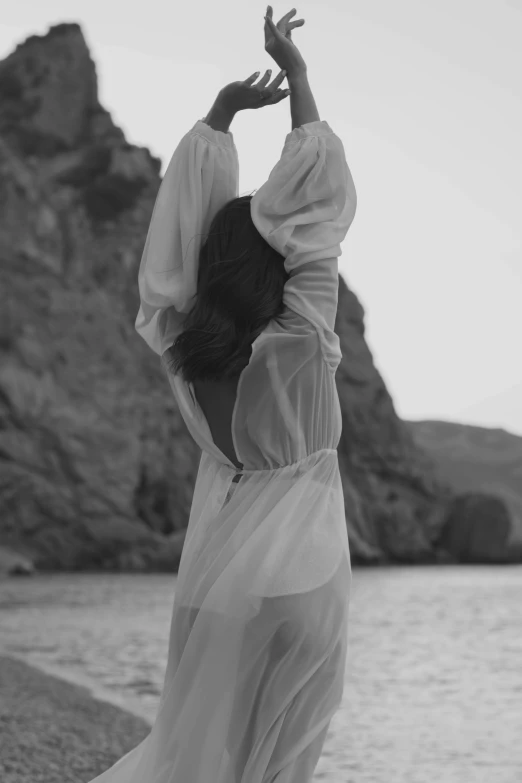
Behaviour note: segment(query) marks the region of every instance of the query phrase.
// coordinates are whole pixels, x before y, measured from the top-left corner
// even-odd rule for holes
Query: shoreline
[[[8,652],[3,653],[0,646],[0,659],[4,656],[19,661],[45,675],[84,689],[94,701],[106,703],[133,715],[147,723],[151,729],[155,718],[146,714],[146,710],[138,698],[120,696],[117,691],[113,691],[93,682],[85,675],[80,672],[73,672],[64,667],[47,662],[34,661],[20,656],[12,655]]]
[[[121,757],[136,746],[150,733],[151,725],[146,719],[98,696],[88,686],[58,677],[12,656],[0,654],[0,732],[2,739],[0,758],[0,780],[4,783],[87,783],[110,767]]]

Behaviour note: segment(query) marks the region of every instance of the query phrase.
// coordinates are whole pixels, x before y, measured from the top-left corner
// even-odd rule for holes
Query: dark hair
[[[271,320],[283,313],[283,287],[289,278],[284,266],[284,257],[271,247],[257,230],[252,220],[250,210],[251,194],[231,200],[221,208],[212,221],[207,238],[200,250],[196,302],[186,317],[183,330],[174,343],[165,353],[167,368],[175,373],[180,370],[185,381],[206,380],[220,380],[237,377],[248,363],[253,342]]]

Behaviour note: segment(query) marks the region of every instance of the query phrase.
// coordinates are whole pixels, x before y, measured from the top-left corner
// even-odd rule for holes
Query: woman
[[[99,783],[301,783],[311,781],[331,719],[341,703],[346,663],[348,610],[351,573],[343,494],[336,451],[341,432],[341,417],[334,376],[342,355],[334,326],[337,305],[339,249],[356,212],[356,194],[340,140],[319,116],[308,82],[306,64],[291,39],[291,30],[305,22],[290,22],[295,8],[274,25],[270,6],[265,19],[265,48],[282,70],[269,86],[269,73],[255,86],[256,75],[223,88],[208,116],[183,137],[167,169],[156,200],[139,271],[140,306],[135,329],[159,356],[187,427],[202,452],[175,593],[167,666],[157,717],[148,737],[95,781]],[[252,197],[238,198],[238,159],[229,125],[236,111],[279,102],[286,94],[278,88],[286,72],[291,90],[292,132],[287,135],[282,155],[265,184]]]

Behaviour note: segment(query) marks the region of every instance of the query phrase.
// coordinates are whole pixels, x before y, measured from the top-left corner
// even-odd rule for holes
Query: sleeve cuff
[[[205,123],[204,118],[196,122],[190,131],[197,133],[218,146],[230,149],[234,149],[234,140],[233,133],[230,131],[226,132],[215,130]]]
[[[333,131],[329,125],[325,120],[315,120],[297,127],[287,134],[285,141],[285,146],[292,142],[296,142],[306,137],[319,137],[332,135]]]

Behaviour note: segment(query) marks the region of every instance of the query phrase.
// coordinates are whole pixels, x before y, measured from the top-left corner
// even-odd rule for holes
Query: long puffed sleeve
[[[197,285],[197,269],[201,245],[215,215],[229,201],[238,197],[239,177],[239,161],[232,133],[214,130],[200,119],[181,140],[175,151],[163,178],[155,203],[141,260],[138,276],[140,306],[135,325],[136,330],[152,349],[160,356],[171,346],[182,329],[185,314],[193,308]]]
[[[281,158],[271,172],[267,181],[254,195],[251,202],[251,215],[256,228],[269,244],[285,258],[285,267],[290,276],[285,286],[283,298],[285,305],[314,324],[320,335],[324,352],[333,368],[340,362],[339,340],[333,331],[338,303],[338,258],[342,252],[340,246],[355,216],[357,200],[355,188],[346,160],[342,142],[326,122],[318,120],[299,126],[286,136]]]

